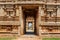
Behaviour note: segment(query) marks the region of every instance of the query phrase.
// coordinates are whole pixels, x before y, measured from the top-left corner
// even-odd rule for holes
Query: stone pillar
[[[37,16],[36,19],[36,31],[37,35],[40,35],[41,34],[40,29],[41,31],[40,27],[41,19],[41,6],[39,6],[38,12],[36,16]]]
[[[39,15],[39,36],[41,36],[41,25],[40,27],[41,23],[41,15],[42,11],[41,10],[41,6],[39,6],[39,13],[38,11]]]
[[[23,18],[22,7],[23,6],[19,6],[19,11],[20,15],[19,13],[20,17],[19,15],[20,25],[20,33],[21,35],[24,34],[24,29]]]
[[[44,10],[40,5],[39,8],[39,26],[40,24],[39,29],[39,35],[40,37],[43,30],[40,28],[42,28],[41,23],[43,23],[42,19],[41,21],[42,16],[44,16]]]
[[[18,32],[18,36],[20,36],[21,35],[20,30],[21,30],[20,27],[21,27],[20,20],[20,13],[19,6],[16,5],[16,16],[19,16],[19,21]]]

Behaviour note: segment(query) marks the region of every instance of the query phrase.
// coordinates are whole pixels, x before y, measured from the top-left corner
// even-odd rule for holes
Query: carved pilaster
[[[41,24],[41,7],[39,5],[39,13],[38,11],[39,17],[39,24]],[[41,28],[39,28],[39,37],[41,34]]]
[[[20,5],[18,10],[16,7],[16,16],[19,16],[19,20],[20,26],[18,26],[18,35],[21,35],[21,31],[22,23],[22,9]]]
[[[22,10],[22,6],[19,6],[19,11],[20,15],[19,13],[20,17],[19,15],[20,25],[21,25],[20,28],[20,33],[21,35],[24,34],[24,30],[23,26],[24,28],[23,19],[23,15]]]
[[[16,16],[19,16],[19,7],[20,6],[16,5]]]
[[[39,34],[41,37],[41,31],[42,33],[41,27],[41,23],[45,21],[42,21],[42,17],[44,16],[45,7],[43,7],[39,6],[39,27],[40,25],[39,30]]]

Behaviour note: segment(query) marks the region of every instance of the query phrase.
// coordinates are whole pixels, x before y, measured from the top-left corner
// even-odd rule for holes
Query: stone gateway
[[[39,36],[43,35],[54,34],[60,34],[60,0],[0,0],[0,33],[7,33],[21,35],[30,34],[34,34]]]

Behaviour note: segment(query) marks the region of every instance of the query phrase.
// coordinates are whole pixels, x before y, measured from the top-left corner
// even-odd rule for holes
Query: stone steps
[[[38,36],[34,35],[24,35],[20,37],[19,36],[18,40],[40,40]]]

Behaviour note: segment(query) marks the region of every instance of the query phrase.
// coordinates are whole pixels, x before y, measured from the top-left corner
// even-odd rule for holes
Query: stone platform
[[[16,39],[14,40],[40,40],[42,39],[35,35],[21,35],[23,36],[19,37]]]

